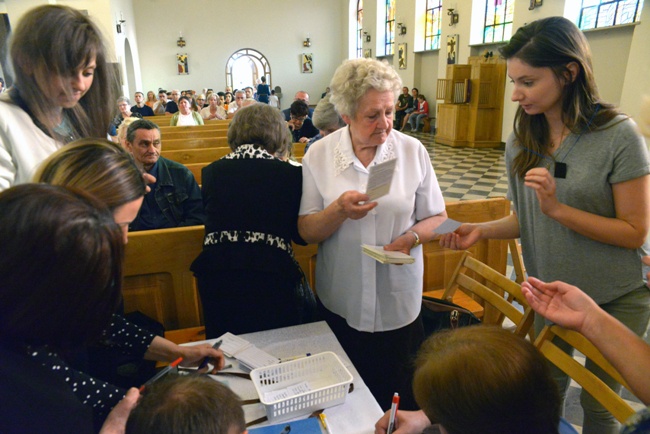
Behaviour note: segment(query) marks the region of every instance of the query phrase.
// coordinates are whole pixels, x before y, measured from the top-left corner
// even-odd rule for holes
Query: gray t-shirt
[[[641,260],[643,249],[628,249],[602,243],[579,234],[542,213],[534,191],[524,186],[523,180],[510,170],[514,157],[522,150],[512,133],[506,143],[506,166],[508,170],[509,194],[519,221],[523,255],[528,274],[544,281],[561,280],[581,288],[599,304],[604,304],[644,285]],[[616,216],[612,185],[637,178],[650,173],[650,160],[644,140],[633,121],[619,116],[595,132],[569,135],[555,154],[555,159],[567,164],[566,178],[556,178],[558,200],[567,205],[591,213],[612,218]],[[543,160],[539,167],[546,167],[550,160]],[[554,168],[552,163],[549,170],[553,173]]]

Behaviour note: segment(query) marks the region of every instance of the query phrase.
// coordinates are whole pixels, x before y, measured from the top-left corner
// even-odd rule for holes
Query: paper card
[[[455,231],[462,223],[449,218],[448,218],[434,230],[434,232],[441,235],[444,234],[450,233]]]
[[[286,399],[305,393],[309,392],[312,390],[308,382],[305,381],[300,383],[292,385],[286,388],[268,392],[264,392],[264,403],[271,403]]]
[[[369,201],[373,201],[389,193],[392,181],[397,159],[393,159],[370,167],[366,192],[370,197]]]
[[[251,346],[250,342],[247,341],[229,332],[228,332],[217,338],[222,340],[222,344],[220,348],[224,354],[230,357],[233,357],[243,350]]]

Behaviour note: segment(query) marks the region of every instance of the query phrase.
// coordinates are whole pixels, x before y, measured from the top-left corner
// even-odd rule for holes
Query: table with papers
[[[374,433],[374,424],[384,413],[354,367],[326,322],[322,321],[309,324],[245,334],[239,336],[265,352],[281,359],[285,359],[328,351],[334,352],[340,359],[353,376],[354,391],[348,395],[344,404],[328,408],[324,411],[334,434],[363,434]],[[257,398],[257,394],[252,381],[242,378],[226,375],[217,375],[211,377],[225,384],[238,394],[243,401]],[[247,422],[257,420],[267,415],[261,403],[244,405],[245,416]],[[224,371],[241,372],[237,360],[228,358],[226,364],[233,363],[233,368]],[[254,426],[264,426],[273,424],[266,421]],[[193,343],[214,343],[217,339]],[[304,416],[297,419],[303,419],[308,416]]]

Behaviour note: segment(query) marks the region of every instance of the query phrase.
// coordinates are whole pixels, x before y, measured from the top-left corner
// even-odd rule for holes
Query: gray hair
[[[139,129],[151,130],[156,129],[160,134],[160,129],[158,125],[149,120],[142,119],[138,119],[130,124],[128,127],[126,135],[126,141],[132,144],[135,138],[136,132]]]
[[[123,102],[125,102],[130,105],[130,100],[129,98],[125,96],[122,96],[117,99],[117,103],[118,105]]]
[[[331,101],[339,113],[352,118],[356,115],[357,107],[359,101],[371,88],[380,92],[392,91],[396,96],[402,85],[401,79],[395,70],[385,60],[381,61],[367,58],[345,60],[336,70],[330,84],[331,92]]]
[[[335,107],[330,101],[330,95],[327,95],[318,102],[313,114],[313,125],[320,130],[325,130],[331,127],[341,127],[345,125],[343,120],[337,111]]]
[[[235,150],[240,146],[246,144],[253,144],[261,147],[272,155],[278,152],[283,152],[286,147],[290,145],[292,137],[284,119],[284,117],[280,111],[266,104],[254,104],[249,106],[241,108],[237,110],[230,124],[227,137],[231,149]]]

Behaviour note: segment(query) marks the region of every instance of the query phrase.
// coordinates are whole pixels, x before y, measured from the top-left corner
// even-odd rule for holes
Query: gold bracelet
[[[413,248],[418,246],[421,244],[419,235],[414,231],[413,230],[409,230],[404,233],[412,233],[415,237],[415,241],[411,248]]]

